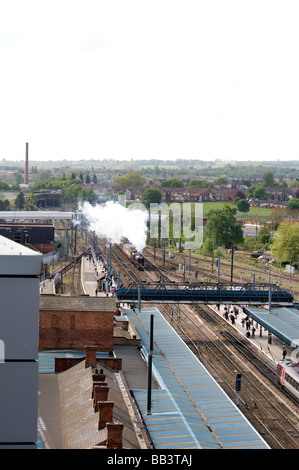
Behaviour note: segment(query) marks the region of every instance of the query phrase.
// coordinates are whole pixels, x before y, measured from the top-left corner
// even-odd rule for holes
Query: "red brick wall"
[[[84,311],[40,310],[39,329],[39,347],[41,350],[50,349],[84,349],[87,345],[97,346],[98,351],[109,352],[113,350],[113,330],[114,312],[110,311]]]
[[[82,361],[82,358],[68,358],[62,357],[64,358],[55,358],[55,372],[58,373],[66,370]]]

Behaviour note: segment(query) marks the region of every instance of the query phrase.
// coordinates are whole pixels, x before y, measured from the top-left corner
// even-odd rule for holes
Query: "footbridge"
[[[293,302],[293,297],[291,293],[280,289],[276,284],[267,284],[263,283],[259,284],[253,283],[236,284],[228,283],[195,283],[191,284],[187,283],[140,283],[132,283],[129,287],[117,289],[116,294],[118,303],[136,303],[176,303],[189,304],[193,303],[210,304],[243,305],[260,306],[267,304],[275,306],[292,306]]]

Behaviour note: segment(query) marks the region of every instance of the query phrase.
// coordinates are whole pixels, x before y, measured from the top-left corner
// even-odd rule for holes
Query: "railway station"
[[[265,449],[269,447],[262,438],[253,428],[236,406],[226,395],[220,387],[155,307],[134,311],[125,307],[124,311],[141,337],[142,351],[148,362],[151,351],[150,324],[151,316],[154,316],[152,361],[154,374],[161,387],[152,391],[140,390],[132,391],[152,440],[156,449],[171,448],[258,449]],[[150,406],[148,402],[148,393],[151,393]]]
[[[196,303],[193,288],[190,296],[190,286],[181,284],[182,298],[177,302],[177,298],[169,300],[169,293],[162,299],[152,299],[148,296],[142,296],[142,290],[135,285],[136,289],[126,288],[116,290],[116,279],[113,275],[113,285],[111,289],[99,289],[99,282],[105,281],[106,265],[92,251],[90,256],[85,254],[81,261],[81,280],[85,296],[115,297],[115,301],[121,310],[121,318],[128,320],[141,339],[140,347],[116,346],[114,352],[119,357],[124,357],[123,372],[141,417],[155,449],[265,449],[269,447],[236,405],[227,395],[162,315],[157,304],[162,303]],[[206,285],[204,297],[199,303],[205,303],[225,321],[225,310],[231,312],[236,307],[239,313],[232,325],[236,332],[244,337],[275,364],[279,364],[283,357],[283,349],[287,348],[287,357],[291,356],[298,344],[298,333],[299,311],[293,305],[293,297],[288,293],[271,286],[269,298],[269,286],[256,286],[262,293],[262,297],[258,298],[257,289],[248,288],[250,299],[244,296],[245,290],[230,288],[231,297],[226,297],[227,293],[218,291],[211,285]],[[47,283],[41,283],[42,289],[55,291],[53,280]],[[247,316],[251,319],[250,336],[242,320]],[[153,345],[151,350],[150,318],[154,316]],[[155,287],[161,292],[166,287],[161,283]],[[149,380],[149,369],[152,373],[153,381]],[[151,286],[144,289],[147,294]],[[177,287],[172,284],[170,290]],[[130,294],[125,298],[124,293]],[[252,334],[254,326],[256,331]]]
[[[128,306],[122,309],[124,314],[130,321],[141,336],[142,344],[142,349],[147,363],[148,357],[148,344],[149,338],[147,337],[149,330],[148,326],[145,326],[145,321],[142,316],[142,312],[147,312],[147,317],[150,311],[154,312],[162,322],[163,315],[152,305],[151,309],[145,308],[141,308],[141,304],[152,304],[145,299],[139,303],[139,307],[133,309],[127,308],[131,302],[121,302],[120,305]],[[275,332],[271,330],[271,326],[267,325],[268,329],[265,326],[261,337],[257,335],[247,339],[250,341],[260,350],[269,357],[275,363],[279,363],[282,358],[283,348],[285,347],[285,343]],[[163,437],[167,434],[166,430],[168,426],[164,426],[164,433],[159,426],[161,422],[161,418],[156,421],[158,422],[153,423],[152,418],[147,412],[146,407],[146,390],[134,389],[134,380],[130,387],[139,406],[139,410],[146,423],[146,426],[154,432],[154,435],[159,435],[160,430],[162,432],[161,440],[156,441],[160,444],[155,444],[166,448],[175,445],[175,433],[170,432],[169,436],[172,436],[170,440],[163,442]],[[162,376],[162,374],[155,365],[154,368],[156,375],[162,383],[162,388],[163,392],[160,396],[161,391],[161,387],[153,391],[158,408],[162,407],[160,411],[163,415],[163,405],[173,407],[173,397],[169,395],[169,390],[165,384],[165,380]],[[171,341],[168,340],[168,346],[166,349],[168,356],[173,354],[174,356],[170,368],[170,359],[163,352],[162,356],[166,362],[166,368],[169,367],[167,374],[174,374],[175,380],[178,378],[178,373],[176,370],[172,370],[172,363],[178,364],[182,361],[174,357],[179,347],[170,347]],[[291,305],[292,297],[288,296],[287,293],[282,292],[278,289],[277,291],[280,296],[277,301],[271,290],[271,300],[276,307],[276,308],[289,310]],[[220,305],[211,303],[216,300],[212,296],[209,305],[213,310],[223,317],[224,308],[229,306],[231,308],[234,306],[228,302]],[[239,332],[240,333],[247,336],[245,329],[242,324],[242,315],[239,315],[235,325]],[[242,306],[239,298],[235,305],[241,310],[243,311],[243,316],[248,315],[247,308],[255,308],[252,306]],[[178,380],[179,386],[181,388],[180,393],[187,393],[188,397],[190,392],[185,390],[186,381],[184,377],[184,380]],[[163,320],[168,327],[171,334],[175,335],[176,341],[181,341],[172,328],[165,319]],[[188,349],[190,356],[186,362],[196,360],[196,366],[200,365],[200,369],[202,365],[194,356]],[[263,285],[264,296],[263,300],[269,301],[269,293]],[[287,343],[288,353],[290,356],[293,350],[292,345]],[[253,305],[255,305],[256,299],[257,297],[255,292],[253,292]],[[260,308],[255,307],[256,310],[261,311],[261,301],[256,303]],[[274,334],[271,339],[271,344],[269,344],[269,331]],[[235,290],[232,291],[238,295],[243,295],[241,291]],[[159,324],[157,328],[158,334],[163,331]],[[196,438],[195,440],[196,445],[203,445]],[[134,297],[135,307],[138,302],[138,297]],[[180,415],[180,419],[186,420],[185,419],[184,415]],[[119,300],[118,295],[118,291],[116,291],[117,302]],[[132,374],[129,366],[127,372]],[[197,395],[200,396],[200,391],[197,390]],[[187,445],[195,445],[191,438],[192,443]],[[197,368],[193,368],[193,375],[194,377],[194,372]],[[145,328],[145,331],[142,335],[142,329]],[[287,305],[288,307],[278,306],[281,305]],[[220,447],[224,445],[221,441]],[[139,293],[139,301],[140,299],[140,291]],[[160,397],[161,399],[161,403],[159,403]],[[159,433],[155,434],[155,430]],[[181,444],[177,444],[179,448]],[[252,318],[252,321],[257,320]],[[141,315],[138,314],[140,310]],[[91,287],[90,292],[93,290]],[[149,424],[152,423],[153,427]],[[89,265],[87,268],[90,269]],[[236,447],[238,446],[235,442]]]

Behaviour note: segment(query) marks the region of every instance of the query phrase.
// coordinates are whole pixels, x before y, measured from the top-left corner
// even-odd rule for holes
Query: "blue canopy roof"
[[[269,309],[254,307],[245,307],[244,312],[251,317],[265,328],[293,348],[299,347],[299,311],[295,308],[284,307],[274,308],[269,312]]]
[[[155,307],[141,309],[138,313],[128,309],[124,309],[131,323],[140,335],[143,349],[145,355],[149,354],[150,344],[150,317],[154,314],[154,328],[153,371],[161,389],[152,391],[152,414],[147,414],[146,402],[147,394],[146,390],[132,390],[134,396],[151,438],[156,449],[175,448],[215,448],[238,449],[269,448],[266,443],[247,420],[236,405],[231,401],[214,379]]]

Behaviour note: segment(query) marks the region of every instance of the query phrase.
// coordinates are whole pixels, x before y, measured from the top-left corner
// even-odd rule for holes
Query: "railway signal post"
[[[237,395],[237,399],[236,403],[238,407],[239,405],[239,393],[241,390],[241,373],[236,373],[235,386],[235,390]]]

